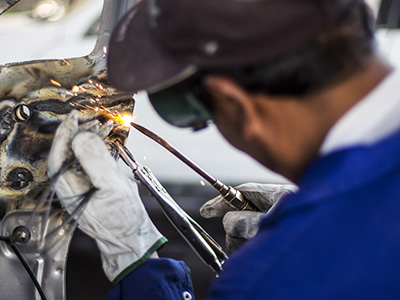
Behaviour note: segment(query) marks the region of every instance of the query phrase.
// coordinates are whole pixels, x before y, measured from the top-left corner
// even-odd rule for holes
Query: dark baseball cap
[[[277,57],[296,50],[309,41],[324,29],[334,23],[350,4],[362,0],[142,0],[129,11],[118,24],[112,35],[109,49],[108,64],[108,72],[111,83],[120,90],[132,92],[146,90],[150,95],[167,89],[189,78],[199,70],[213,70],[248,66],[270,61]]]

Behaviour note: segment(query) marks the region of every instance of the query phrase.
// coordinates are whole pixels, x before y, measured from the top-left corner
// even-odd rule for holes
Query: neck
[[[260,162],[295,182],[299,180],[306,169],[317,157],[321,146],[327,134],[332,127],[344,114],[369,93],[392,71],[392,67],[378,56],[372,56],[362,70],[343,81],[312,95],[301,98],[281,98],[274,103],[276,116],[272,122],[266,125],[273,127],[268,129],[271,134],[267,134],[263,140],[264,146],[270,148],[270,159],[261,156]],[[275,162],[271,167],[271,161]]]

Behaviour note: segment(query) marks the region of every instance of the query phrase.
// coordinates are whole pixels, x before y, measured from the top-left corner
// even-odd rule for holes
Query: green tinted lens
[[[210,113],[207,109],[201,97],[204,95],[201,87],[199,78],[190,78],[176,85],[159,92],[148,95],[153,106],[160,116],[169,123],[178,127],[190,127],[196,130],[204,128],[209,124],[212,118]]]

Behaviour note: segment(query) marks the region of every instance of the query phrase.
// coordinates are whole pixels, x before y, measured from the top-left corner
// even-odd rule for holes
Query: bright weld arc
[[[111,116],[114,120],[115,122],[127,127],[128,127],[132,126],[129,124],[134,121],[134,117],[131,115],[119,115],[121,114],[115,116]]]

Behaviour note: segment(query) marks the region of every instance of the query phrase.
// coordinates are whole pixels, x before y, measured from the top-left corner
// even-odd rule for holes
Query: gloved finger
[[[295,192],[297,189],[297,187],[293,185],[269,184],[246,183],[235,187],[242,193],[246,200],[252,203],[261,211],[268,211],[279,199],[288,194]],[[218,217],[223,216],[226,212],[238,210],[231,207],[221,196],[217,196],[204,204],[200,209],[200,213],[203,217],[207,218]]]
[[[240,249],[247,241],[246,239],[242,238],[237,238],[226,235],[225,238],[225,245],[226,251],[229,257],[233,252],[234,252]]]
[[[97,120],[91,120],[80,125],[79,128],[79,132],[87,131],[92,132],[96,134],[102,139],[105,140],[108,135],[112,129],[114,123],[110,121],[105,124],[101,125],[99,121]]]
[[[200,215],[205,218],[207,218],[220,217],[224,215],[229,211],[235,210],[235,209],[228,205],[221,195],[216,197],[208,201],[203,205],[201,206],[200,211]]]
[[[248,183],[244,183],[234,188],[240,190],[246,199],[251,202],[258,208],[262,211],[267,211],[280,199],[284,196],[291,193],[295,192],[297,189],[297,187],[293,185],[281,184],[268,184]]]
[[[78,131],[78,116],[77,111],[72,111],[68,116],[59,126],[56,132],[52,146],[49,154],[48,163],[48,174],[50,178],[60,169],[62,165],[67,159],[71,153],[71,146],[72,140]]]
[[[260,220],[264,214],[260,212],[244,211],[232,211],[226,213],[223,219],[223,224],[226,234],[232,237],[248,239],[252,238],[256,234],[258,230]]]
[[[64,162],[70,157],[72,140],[79,130],[78,121],[78,115],[76,111],[72,111],[64,121],[60,125],[56,132],[55,136],[49,156],[48,163],[48,175],[51,177],[58,172]],[[74,169],[70,169],[65,171],[58,179],[55,186],[56,191],[59,198],[62,202],[64,207],[70,212],[74,209],[76,200],[74,196],[82,194],[88,190],[90,186],[86,179],[78,175]]]
[[[114,125],[114,123],[110,121],[105,124],[102,125],[98,131],[97,134],[102,140],[105,140],[110,133]]]
[[[98,135],[90,132],[82,132],[77,135],[73,141],[72,146],[73,151],[81,166],[93,185],[97,188],[105,192],[107,190],[113,190],[114,187],[125,183],[125,176],[122,176],[116,162],[112,157],[105,145],[105,144]]]
[[[95,120],[88,121],[79,125],[79,131],[89,131],[95,133],[97,133],[99,131],[100,127],[100,122],[98,120],[94,119]]]

